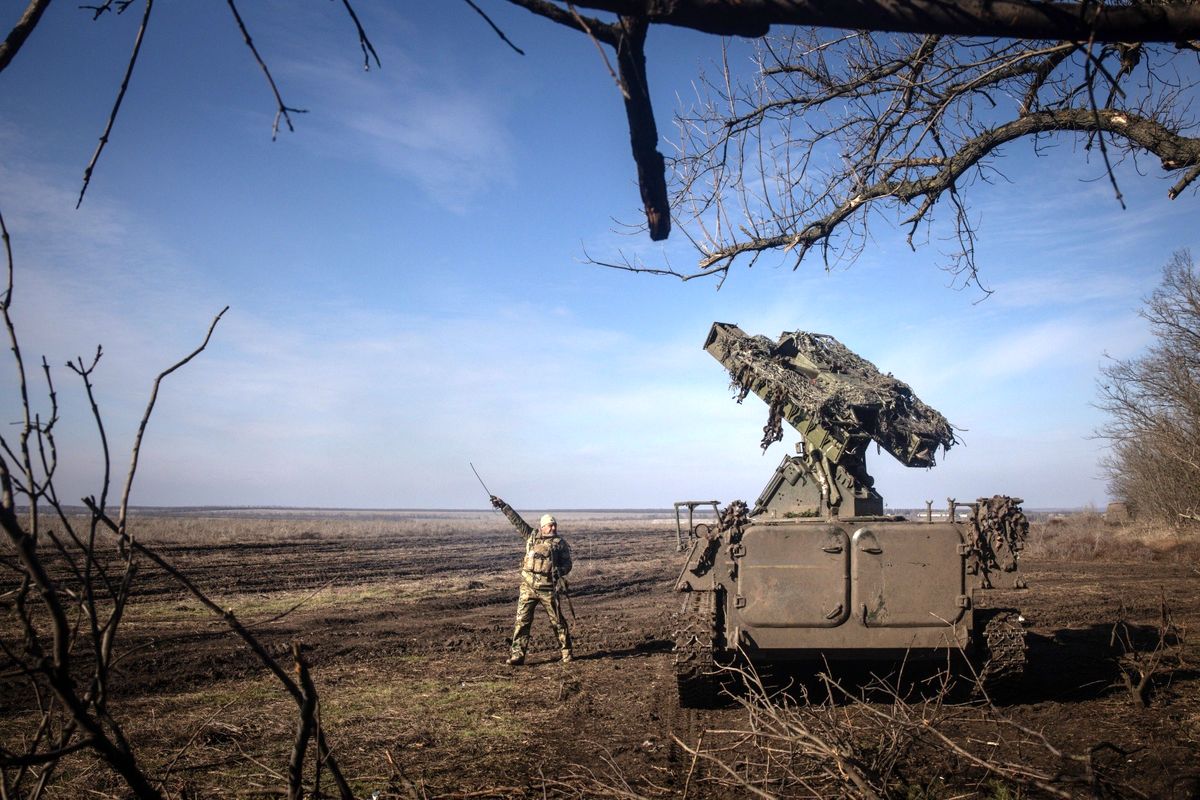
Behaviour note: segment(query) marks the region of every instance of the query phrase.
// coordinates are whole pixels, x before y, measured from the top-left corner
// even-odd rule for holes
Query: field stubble
[[[399,512],[294,513],[241,511],[136,515],[130,530],[183,569],[223,607],[232,608],[275,652],[284,653],[292,640],[301,641],[322,697],[322,722],[343,767],[360,796],[536,797],[548,788],[560,794],[628,781],[641,794],[719,793],[673,739],[694,745],[706,729],[736,729],[746,716],[745,709],[683,710],[676,705],[671,664],[671,615],[678,603],[670,588],[679,567],[673,520],[662,513],[575,512],[558,515],[577,562],[571,577],[577,661],[563,669],[545,618],[535,619],[531,658],[524,669],[504,667],[516,591],[520,541],[500,515],[481,512]],[[1200,621],[1200,576],[1192,542],[1103,527],[1096,518],[1035,525],[1026,565],[1031,589],[1003,599],[1020,606],[1031,627],[1031,680],[1003,712],[1073,753],[1108,741],[1125,755],[1109,770],[1149,796],[1192,796],[1200,747],[1200,704],[1196,671],[1180,666],[1159,678],[1148,709],[1133,703],[1120,678],[1120,657],[1110,633],[1120,617],[1144,633],[1153,627],[1165,599],[1180,630],[1196,630]],[[203,797],[273,791],[280,786],[294,729],[294,707],[254,657],[166,576],[146,568],[122,629],[122,670],[112,702],[148,769],[172,791]],[[117,780],[84,754],[64,761],[56,796],[76,798],[81,790],[121,795]],[[0,704],[0,738],[26,735],[33,720],[15,683],[8,683]],[[909,797],[943,797],[932,778],[910,770]],[[977,796],[1000,796],[997,782],[980,779]],[[1195,664],[1195,645],[1186,644],[1185,663]]]

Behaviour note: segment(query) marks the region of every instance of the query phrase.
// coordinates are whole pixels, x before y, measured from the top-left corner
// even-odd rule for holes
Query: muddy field
[[[184,570],[224,608],[230,608],[281,656],[293,640],[301,641],[322,698],[322,723],[359,797],[492,797],[595,796],[608,788],[650,796],[723,796],[717,767],[698,762],[674,738],[693,748],[707,730],[744,727],[747,711],[738,706],[700,711],[678,709],[672,670],[672,614],[679,602],[670,589],[679,567],[673,519],[654,513],[579,512],[560,515],[560,529],[572,545],[576,566],[571,578],[577,660],[563,668],[545,618],[536,618],[530,658],[521,669],[504,666],[515,603],[520,541],[501,516],[481,513],[227,514],[198,513],[136,519],[142,538]],[[1031,589],[1001,599],[1023,608],[1031,638],[1030,677],[1019,696],[1006,699],[998,711],[1067,754],[1092,754],[1122,793],[1190,799],[1200,791],[1200,655],[1192,639],[1200,638],[1200,576],[1195,559],[1178,551],[1121,560],[1059,560],[1043,555],[1025,563]],[[112,705],[140,750],[143,766],[177,797],[268,796],[280,789],[295,725],[294,706],[255,658],[166,576],[147,565],[138,579],[138,597],[121,630],[122,673]],[[1159,677],[1148,709],[1134,702],[1121,680],[1120,648],[1111,642],[1112,625],[1124,614],[1138,648],[1151,649],[1163,597],[1185,638],[1184,661]],[[74,754],[62,764],[55,797],[121,796],[120,782],[86,756]],[[18,681],[4,681],[0,731],[6,747],[28,732],[31,721]],[[898,797],[963,796],[938,789],[942,765],[913,766]],[[1040,794],[977,770],[975,797],[1016,797]],[[1047,769],[1046,751],[1015,742],[987,742],[1001,759],[1031,759]],[[964,740],[990,736],[990,729],[959,728]]]

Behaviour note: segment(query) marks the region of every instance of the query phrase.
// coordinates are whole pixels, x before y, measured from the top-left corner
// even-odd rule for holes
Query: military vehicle
[[[781,662],[948,658],[955,652],[966,653],[982,688],[991,692],[1019,681],[1025,665],[1027,643],[1016,609],[989,607],[985,593],[991,588],[1024,588],[1017,561],[1029,528],[1018,499],[999,495],[969,503],[951,501],[937,520],[928,502],[921,521],[887,514],[866,468],[865,453],[871,441],[910,467],[934,467],[936,451],[957,443],[952,427],[940,413],[921,402],[906,383],[884,374],[830,336],[799,331],[782,334],[778,340],[746,335],[735,324],[713,323],[704,348],[728,370],[738,403],[753,391],[770,409],[761,447],[782,439],[784,420],[800,433],[795,455],[785,455],[752,508],[740,500],[721,508],[713,501],[676,502],[677,535],[688,556],[674,588],[685,596],[676,636],[675,665],[680,701],[685,706],[706,706],[716,702],[725,666],[744,661],[759,665]],[[712,504],[717,519],[695,523],[693,512]]]

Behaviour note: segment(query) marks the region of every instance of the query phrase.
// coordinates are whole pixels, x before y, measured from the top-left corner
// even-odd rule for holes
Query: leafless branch
[[[577,14],[573,14],[566,9],[548,0],[507,0],[512,4],[555,23],[594,37],[613,47],[617,44],[619,33],[615,26],[590,17],[579,19]]]
[[[371,58],[374,58],[377,67],[381,67],[381,63],[378,55],[355,11],[349,0],[342,0],[343,5],[348,14],[355,26],[360,46],[364,60],[364,70],[369,70]]]
[[[621,81],[624,91],[626,116],[629,129],[632,153],[638,171],[638,182],[650,239],[657,241],[668,238],[671,225],[671,213],[665,177],[665,161],[658,149],[658,136],[646,72],[645,42],[648,26],[645,17],[621,17],[619,24],[620,34],[616,48]]]
[[[146,0],[145,10],[135,38],[134,46],[115,100],[103,132],[88,164],[85,168],[80,192],[76,204],[76,209],[80,206],[91,180],[93,171],[106,145],[122,103],[138,58],[152,9],[154,0]]]
[[[120,525],[102,512],[91,500],[85,497],[84,502],[93,513],[98,515],[109,530],[126,541],[129,548],[146,557],[169,575],[212,613],[222,619],[279,681],[298,706],[303,707],[305,700],[304,692],[300,684],[290,676],[257,638],[237,617],[232,609],[223,609],[184,573],[150,547],[132,537],[127,536]],[[317,734],[318,756],[329,768],[334,777],[345,800],[353,800],[353,795],[339,769],[322,731],[318,729]]]
[[[988,702],[980,707],[948,703],[953,682],[948,671],[934,678],[914,696],[904,686],[903,671],[889,680],[875,679],[857,695],[824,674],[821,679],[827,702],[817,702],[802,687],[768,691],[752,669],[733,669],[743,686],[735,696],[745,715],[728,727],[704,729],[694,745],[676,737],[676,744],[693,759],[685,787],[700,786],[716,796],[888,798],[913,778],[912,765],[919,764],[939,776],[939,786],[950,796],[967,796],[986,778],[1052,797],[1107,796],[1144,796],[1131,787],[1113,780],[1096,762],[1097,753],[1121,750],[1103,742],[1078,755],[1065,751],[1042,734],[1007,717]],[[567,785],[588,796],[645,797],[626,785],[618,773],[599,786],[593,773],[578,774]],[[995,746],[1003,742],[1011,757],[1002,756]],[[954,771],[937,766],[954,763]]]
[[[131,450],[131,459],[122,494],[117,522],[117,534],[123,541],[127,539],[126,526],[129,498],[138,464],[142,440],[156,401],[160,385],[163,379],[188,363],[206,348],[218,323],[229,307],[225,306],[213,319],[201,344],[185,357],[158,374],[154,381],[148,403],[140,421]]]
[[[19,51],[39,22],[44,11],[49,6],[50,0],[31,0],[20,18],[0,46],[0,73],[4,70]]]
[[[200,345],[156,377],[145,413],[140,420],[118,514],[114,521],[105,506],[111,478],[108,462],[108,443],[91,380],[103,354],[99,347],[90,362],[80,358],[69,365],[83,383],[106,456],[99,495],[83,499],[91,514],[87,533],[78,531],[53,488],[58,457],[53,434],[58,417],[57,395],[46,359],[42,359],[51,406],[46,420],[33,411],[12,313],[14,260],[7,228],[0,214],[0,232],[8,265],[8,285],[0,302],[19,379],[24,418],[16,446],[4,440],[0,449],[0,534],[7,543],[0,564],[14,575],[0,599],[0,675],[25,681],[22,694],[29,699],[33,713],[30,736],[24,737],[19,748],[0,748],[0,796],[42,797],[62,759],[86,751],[121,777],[133,797],[158,799],[166,789],[165,776],[155,782],[148,777],[110,704],[118,661],[116,643],[123,618],[132,600],[140,564],[149,561],[176,580],[243,640],[297,702],[304,725],[316,743],[313,794],[320,795],[320,777],[327,769],[344,800],[353,796],[321,727],[316,689],[302,661],[294,680],[229,608],[222,611],[196,584],[154,550],[144,547],[128,529],[128,504],[143,437],[163,380],[205,350],[226,308],[216,315]],[[44,527],[37,510],[41,504],[51,509]],[[28,521],[23,520],[18,498],[30,507]],[[117,542],[115,553],[104,546]]]
[[[87,10],[92,12],[93,21],[97,20],[107,13],[114,12],[118,15],[122,15],[135,0],[101,0],[103,1],[95,5],[89,4],[83,4],[78,7],[82,10]]]
[[[250,35],[238,10],[234,0],[226,0],[245,43],[251,52],[267,80],[276,102],[276,112],[272,127],[272,141],[277,138],[280,120],[285,122],[289,131],[295,131],[291,119],[290,113],[307,113],[306,109],[290,107],[285,104],[273,77],[267,65],[260,55]],[[360,32],[360,41],[365,49],[369,42],[364,43]]]
[[[612,78],[622,96],[627,102],[631,99],[630,90],[612,67],[602,46],[585,19],[579,14],[572,3],[568,3],[567,8],[579,26],[595,46],[607,71]]]
[[[520,55],[525,55],[524,51],[513,43],[507,36],[479,6],[472,0],[464,0],[478,15],[482,17],[503,42]]]
[[[1156,682],[1170,675],[1176,670],[1184,666],[1182,651],[1183,635],[1175,624],[1164,595],[1160,599],[1159,616],[1154,631],[1155,642],[1148,650],[1135,641],[1134,631],[1128,619],[1128,611],[1123,604],[1110,636],[1110,647],[1120,648],[1120,664],[1122,681],[1134,701],[1143,707],[1149,707],[1151,703],[1151,694]]]
[[[910,0],[900,4],[883,0],[865,0],[853,3],[830,3],[811,0],[645,0],[575,0],[578,5],[615,14],[646,16],[653,24],[669,24],[725,36],[764,36],[772,25],[805,26],[910,33],[1000,37],[1039,40],[1062,39],[1103,42],[1159,41],[1170,42],[1200,38],[1200,8],[1192,3],[1164,4],[1140,3],[1120,4],[1096,2],[1066,3],[1029,0],[960,0],[951,4],[936,0]]]
[[[726,72],[708,81],[696,105],[677,114],[678,153],[672,160],[673,212],[680,228],[695,232],[699,272],[723,276],[742,258],[777,250],[796,267],[815,249],[825,264],[853,261],[867,243],[871,211],[892,208],[915,248],[917,230],[932,225],[943,200],[951,207],[951,237],[960,245],[947,266],[963,283],[979,283],[974,256],[977,221],[968,213],[967,188],[987,181],[1003,148],[1013,142],[1077,135],[1098,140],[1105,173],[1115,182],[1111,152],[1153,154],[1166,174],[1181,173],[1171,198],[1200,177],[1200,141],[1183,99],[1198,89],[1196,80],[1181,80],[1172,69],[1179,51],[1148,46],[1105,45],[1092,52],[1072,41],[1048,44],[910,36],[887,39],[862,33],[827,42],[821,32],[808,30],[760,44],[758,73],[747,84],[738,84]],[[1142,72],[1136,85],[1129,83],[1136,65]],[[1104,106],[1099,101],[1096,83],[1106,91]]]
[[[222,705],[200,724],[196,726],[192,734],[167,765],[162,775],[159,779],[159,784],[165,786],[166,782],[178,761],[191,748],[195,741],[211,722],[237,702],[237,697]]]
[[[302,694],[297,735],[294,743],[288,771],[288,800],[302,800],[304,792],[303,783],[303,764],[305,755],[315,722],[317,698],[311,679],[298,642],[292,642],[292,654]]]
[[[0,237],[3,241],[7,271],[7,283],[0,309],[3,316],[16,371],[17,383],[23,418],[18,439],[19,453],[13,455],[23,473],[28,492],[35,493],[36,482],[28,442],[34,430],[25,367],[14,323],[11,316],[11,307],[14,297],[14,261],[10,237],[2,213],[0,213]],[[29,534],[36,545],[39,529],[37,504],[31,504],[29,511]],[[5,491],[6,507],[11,508],[10,503],[14,502],[10,491]],[[8,444],[4,441],[4,450],[12,454]],[[8,480],[11,491],[11,474]]]

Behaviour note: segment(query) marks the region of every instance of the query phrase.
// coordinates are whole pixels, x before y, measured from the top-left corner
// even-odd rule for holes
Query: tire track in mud
[[[347,539],[295,537],[270,542],[172,543],[153,545],[160,554],[183,569],[212,599],[236,609],[262,601],[281,591],[299,594],[331,583],[338,589],[373,588],[366,602],[323,606],[321,593],[284,619],[256,631],[268,648],[286,661],[290,640],[301,639],[315,671],[337,664],[454,652],[475,654],[490,661],[506,651],[519,582],[520,539],[508,531],[466,537],[380,536]],[[647,630],[642,613],[631,608],[667,591],[675,578],[674,553],[658,533],[606,527],[577,533],[570,538],[577,566],[571,577],[571,596],[580,619],[575,628],[578,643],[606,655],[661,653],[668,646],[669,630]],[[164,573],[148,568],[140,575],[137,600],[180,599],[177,613],[154,622],[136,622],[123,633],[122,644],[135,654],[128,661],[122,696],[203,685],[262,673],[261,664],[218,620],[196,616],[195,603]],[[544,620],[534,625],[534,648],[556,649]],[[269,614],[237,612],[247,624]]]
[[[415,535],[379,536],[337,539],[293,537],[271,542],[232,542],[212,544],[152,544],[165,559],[184,568],[192,579],[213,592],[263,592],[315,588],[331,581],[341,586],[426,578],[457,579],[489,574],[499,569],[518,569],[521,550],[519,538],[509,532],[462,536],[461,540],[445,535],[433,539]],[[670,549],[659,532],[632,532],[628,529],[602,528],[567,535],[581,574],[590,562],[609,564],[627,560],[657,568]],[[147,569],[137,588],[140,597],[182,593],[172,579],[157,570]],[[580,582],[576,592],[601,593],[627,588],[635,590],[649,579],[614,585],[608,580],[595,583]]]

